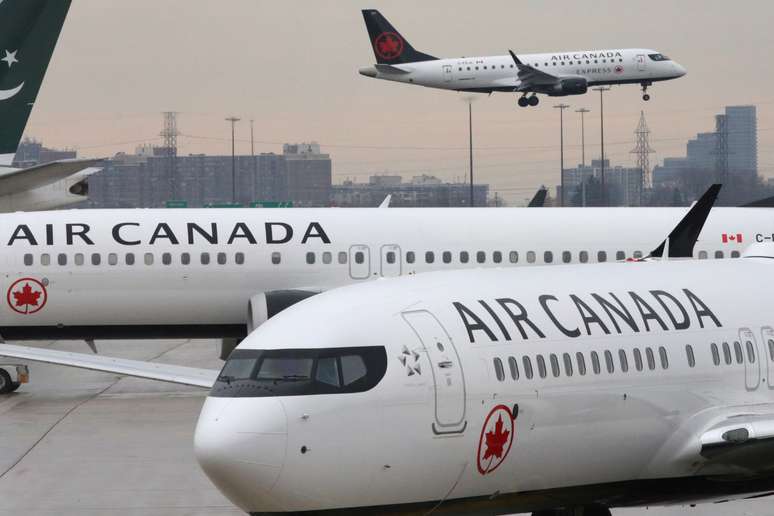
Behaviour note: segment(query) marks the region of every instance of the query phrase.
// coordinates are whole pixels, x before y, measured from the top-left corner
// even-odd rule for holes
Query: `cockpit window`
[[[235,350],[224,366],[211,392],[213,397],[257,397],[314,395],[363,392],[371,389],[384,377],[387,365],[386,350],[382,347],[353,347],[349,348],[265,350]]]
[[[654,61],[658,62],[663,61],[670,61],[670,58],[663,54],[658,53],[656,54],[649,54],[649,58]]]

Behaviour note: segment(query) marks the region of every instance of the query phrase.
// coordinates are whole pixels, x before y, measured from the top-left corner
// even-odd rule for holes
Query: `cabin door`
[[[742,328],[739,332],[739,337],[744,351],[745,375],[745,382],[747,390],[751,391],[755,390],[759,387],[761,379],[761,363],[756,338],[750,329]]]
[[[354,245],[350,247],[349,254],[349,265],[350,275],[352,279],[367,279],[370,275],[370,248],[365,245]]]
[[[443,68],[443,72],[444,82],[448,83],[452,82],[453,77],[452,70],[453,70],[452,65],[444,65]]]
[[[765,380],[767,383],[769,389],[774,389],[774,384],[772,381],[772,373],[774,373],[774,329],[771,327],[764,327],[761,331],[762,338],[761,343],[762,354],[766,356],[767,369],[766,370],[767,374]],[[763,360],[763,356],[761,356],[761,360]]]
[[[641,54],[636,56],[637,70],[641,72],[647,71],[646,70],[646,56]]]
[[[427,311],[421,310],[417,311],[403,312],[403,317],[413,330],[422,344],[430,363],[430,373],[433,378],[435,393],[433,431],[436,435],[463,433],[466,427],[465,414],[465,395],[466,391],[462,366],[459,356],[452,340],[435,316]]]

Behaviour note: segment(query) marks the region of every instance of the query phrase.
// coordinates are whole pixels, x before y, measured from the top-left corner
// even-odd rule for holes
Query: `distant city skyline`
[[[606,155],[614,164],[633,165],[634,132],[641,109],[645,110],[655,151],[651,163],[660,163],[664,157],[682,156],[685,142],[698,133],[714,131],[713,115],[727,105],[754,104],[758,109],[760,174],[774,177],[774,96],[768,91],[774,72],[763,64],[774,39],[768,26],[774,7],[764,1],[747,2],[744,9],[728,10],[726,2],[689,0],[677,4],[660,0],[634,5],[605,0],[590,10],[586,4],[489,2],[484,12],[480,5],[457,1],[412,3],[350,1],[270,4],[245,0],[232,0],[226,4],[202,0],[105,2],[80,0],[72,8],[26,133],[53,147],[76,147],[82,156],[111,156],[119,151],[130,152],[140,143],[160,143],[161,111],[179,111],[180,153],[230,153],[230,129],[224,117],[234,115],[243,119],[237,125],[237,153],[249,154],[249,119],[255,118],[256,153],[270,151],[286,141],[318,141],[333,157],[335,183],[349,177],[360,181],[379,171],[410,177],[425,172],[449,180],[467,175],[467,118],[464,95],[371,81],[357,74],[357,68],[374,62],[359,10],[367,6],[381,9],[418,49],[442,56],[562,50],[568,48],[653,47],[673,57],[689,69],[686,78],[653,86],[651,102],[642,102],[636,86],[615,88],[605,95]],[[478,96],[473,106],[476,176],[513,203],[530,197],[539,184],[555,185],[559,177],[559,115],[546,104],[531,110],[517,109],[515,95]],[[586,159],[599,158],[599,95],[562,98],[574,109],[592,109],[586,116]],[[580,162],[580,117],[568,112],[565,118],[565,162],[568,167]]]

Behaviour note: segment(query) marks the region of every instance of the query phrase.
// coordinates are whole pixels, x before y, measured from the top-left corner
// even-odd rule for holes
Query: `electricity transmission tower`
[[[637,161],[637,167],[641,169],[642,173],[642,192],[651,186],[649,155],[656,151],[650,145],[649,141],[650,131],[645,120],[644,111],[641,111],[639,122],[634,134],[636,135],[636,147],[630,152],[636,155]]]

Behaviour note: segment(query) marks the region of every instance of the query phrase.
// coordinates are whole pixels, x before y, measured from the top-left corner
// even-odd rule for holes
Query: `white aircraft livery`
[[[657,260],[610,264],[439,272],[337,288],[292,306],[253,332],[240,344],[220,372],[13,346],[0,345],[2,355],[211,387],[195,432],[195,453],[205,473],[231,502],[250,514],[503,514],[529,512],[536,516],[608,516],[613,508],[725,501],[774,493],[774,402],[774,312],[769,301],[774,284],[774,245],[754,244],[740,260]]]
[[[655,82],[679,78],[686,74],[686,69],[658,51],[649,49],[605,49],[534,54],[516,54],[511,51],[509,55],[451,58],[440,59],[415,50],[405,38],[377,10],[369,9],[362,11],[377,63],[359,70],[363,76],[440,89],[481,93],[506,92],[521,93],[517,104],[522,107],[539,105],[538,94],[561,96],[585,94],[590,86],[604,85],[641,84],[644,101],[651,99],[646,89]]]
[[[32,339],[187,338],[240,338],[288,305],[330,288],[363,281],[440,270],[617,261],[644,256],[686,214],[687,208],[544,208],[374,209],[222,209],[70,210],[0,215],[0,267],[3,301],[0,311],[0,336],[7,341]],[[718,208],[711,212],[696,246],[696,258],[734,258],[750,242],[771,240],[774,235],[774,210],[763,208]]]

